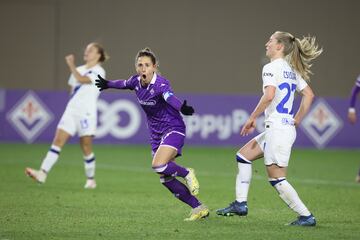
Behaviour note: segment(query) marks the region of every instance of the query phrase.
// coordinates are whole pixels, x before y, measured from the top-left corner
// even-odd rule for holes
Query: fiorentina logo
[[[319,99],[314,105],[311,110],[308,114],[304,119],[301,125],[304,131],[314,143],[318,148],[323,148],[336,134],[342,127],[343,123],[341,119],[329,105],[323,99]]]
[[[52,121],[53,117],[52,113],[48,110],[46,106],[37,96],[34,92],[28,91],[22,99],[18,101],[15,105],[9,112],[7,116],[8,121],[12,124],[19,134],[23,137],[25,141],[29,143],[33,142],[38,135],[43,131],[48,124]]]

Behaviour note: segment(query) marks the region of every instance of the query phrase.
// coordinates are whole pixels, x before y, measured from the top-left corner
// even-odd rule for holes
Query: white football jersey
[[[266,86],[272,86],[276,87],[275,96],[270,105],[266,108],[265,113],[265,122],[278,122],[280,121],[285,124],[289,123],[293,123],[293,117],[294,113],[293,104],[295,95],[295,91],[301,92],[307,85],[306,81],[295,71],[285,59],[281,58],[273,61],[267,64],[263,68],[262,74],[263,84],[263,92]]]
[[[105,70],[98,64],[90,68],[88,68],[84,65],[77,67],[77,71],[83,76],[88,76],[92,83],[81,83],[77,81],[75,77],[71,73],[68,83],[72,88],[72,92],[67,107],[77,111],[80,113],[85,113],[93,115],[96,115],[97,111],[97,100],[100,94],[99,90],[95,85],[95,80],[98,78],[97,75],[100,75],[105,78]]]

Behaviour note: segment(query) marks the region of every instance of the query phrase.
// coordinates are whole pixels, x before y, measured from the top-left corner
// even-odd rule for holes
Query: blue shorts
[[[165,146],[173,148],[178,151],[177,152],[176,158],[177,157],[182,155],[182,147],[184,146],[185,134],[185,133],[178,131],[174,130],[172,131],[167,132],[169,133],[164,134],[160,140],[155,140],[154,138],[151,142],[152,152],[153,157],[159,147],[161,146]]]

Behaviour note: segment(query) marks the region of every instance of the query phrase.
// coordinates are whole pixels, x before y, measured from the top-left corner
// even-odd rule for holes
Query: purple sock
[[[187,169],[181,166],[176,164],[175,162],[171,161],[164,165],[153,167],[153,170],[157,172],[158,174],[162,174],[168,176],[172,176],[177,177],[175,176],[185,177],[189,172]]]
[[[188,188],[183,184],[175,178],[170,176],[161,176],[160,179],[161,183],[173,193],[175,197],[179,199],[190,206],[190,207],[195,208],[201,205],[201,202],[189,192]]]

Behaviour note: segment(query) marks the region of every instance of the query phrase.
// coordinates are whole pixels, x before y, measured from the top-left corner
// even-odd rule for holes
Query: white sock
[[[92,153],[87,156],[84,156],[84,165],[86,177],[90,179],[93,179],[95,175],[95,157],[94,153]]]
[[[239,170],[236,179],[236,200],[239,202],[247,201],[247,198],[251,179],[252,175],[252,163],[239,153],[237,153],[238,168]]]
[[[40,169],[46,172],[47,173],[50,171],[53,166],[57,161],[60,153],[61,152],[61,148],[57,146],[53,145],[52,145],[50,149],[47,153],[47,154],[43,160],[41,165]]]
[[[275,188],[278,192],[280,197],[290,208],[301,216],[308,216],[311,214],[307,208],[301,200],[295,190],[285,178],[281,178],[277,179],[269,179],[270,182]]]

